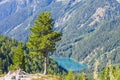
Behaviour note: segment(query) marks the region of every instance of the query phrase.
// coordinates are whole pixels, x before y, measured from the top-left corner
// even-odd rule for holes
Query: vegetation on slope
[[[112,63],[116,63],[120,61],[119,54],[119,27],[120,7],[120,3],[119,3],[115,0],[102,0],[104,1],[96,0],[82,0],[79,2],[74,4],[74,0],[71,1],[66,4],[63,5],[62,2],[60,2],[52,0],[47,0],[40,2],[41,4],[33,2],[36,0],[28,0],[28,4],[24,4],[27,2],[22,2],[21,6],[16,4],[18,2],[16,1],[11,1],[7,3],[5,4],[7,5],[1,5],[1,11],[3,15],[1,17],[4,17],[4,21],[3,18],[1,18],[0,27],[1,25],[0,33],[2,33],[13,37],[20,40],[24,40],[27,41],[27,37],[29,32],[28,29],[33,23],[33,21],[38,13],[45,10],[47,11],[51,11],[55,20],[55,29],[56,29],[62,32],[63,34],[62,40],[58,43],[56,53],[59,55],[57,56],[71,57],[75,59],[80,62],[88,63],[91,67],[95,61],[95,57],[96,58],[102,59],[102,62],[100,59],[101,64],[106,64],[109,58],[110,60],[111,58]],[[35,5],[36,6],[35,11],[31,5]],[[110,57],[104,59],[108,54],[109,56]],[[7,6],[8,10],[6,11],[4,10]],[[97,19],[99,20],[95,22],[95,23],[93,22]],[[17,7],[20,7],[20,10],[17,9]],[[17,22],[14,21],[18,20],[17,21]],[[114,22],[117,21],[119,22]]]
[[[112,63],[117,64],[120,60],[119,56],[120,56],[119,52],[120,42],[120,36],[119,32],[120,26],[120,4],[118,3],[114,0],[103,0],[102,2],[98,0],[88,0],[84,2],[86,3],[81,4],[81,6],[72,7],[68,12],[72,11],[73,10],[74,12],[70,14],[71,16],[68,21],[67,21],[63,24],[59,25],[63,28],[63,36],[62,40],[58,43],[57,50],[56,49],[57,56],[70,57],[80,62],[81,63],[86,63],[92,67],[94,66],[95,60],[96,59],[98,59],[101,66],[100,69],[103,69],[109,60],[111,60]],[[95,18],[100,19],[93,24],[93,22],[97,19]],[[93,69],[90,68],[91,72]],[[64,28],[68,27],[69,28],[65,29]],[[76,17],[77,15],[77,19]],[[94,25],[91,25],[92,24]]]
[[[32,57],[31,58],[30,53],[28,48],[27,48],[25,43],[18,41],[15,40],[7,37],[1,36],[0,37],[0,74],[2,74],[6,73],[10,70],[14,70],[19,68],[18,65],[20,65],[20,68],[24,69],[26,72],[31,73],[38,73],[38,72],[42,73],[43,71],[43,58],[39,57],[40,56]],[[59,75],[66,74],[66,72],[65,72],[60,68],[59,68],[57,64],[53,59],[49,58],[48,65],[48,74],[54,74]],[[22,49],[22,53],[21,51]]]
[[[76,75],[70,71],[68,73],[66,77],[65,76],[65,80],[120,80],[120,73],[119,75],[120,71],[120,67],[113,66],[109,65],[110,66],[106,66],[103,71],[96,73],[95,75],[93,72],[91,76],[87,76],[89,75],[84,73],[79,73],[79,75]],[[94,76],[99,75],[96,77]],[[91,77],[91,78],[90,79],[90,77]]]

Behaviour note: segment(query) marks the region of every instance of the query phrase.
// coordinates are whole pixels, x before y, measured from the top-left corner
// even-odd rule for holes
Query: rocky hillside
[[[66,11],[69,7],[74,5],[78,2],[80,1],[76,0],[69,0],[71,1],[67,0],[0,0],[0,28],[1,28],[0,30],[0,34],[4,34],[5,35],[10,36],[19,40],[22,40],[27,41],[27,37],[29,32],[29,28],[33,25],[34,20],[39,13],[44,11],[48,11],[52,12],[52,14],[55,20],[56,20],[62,16],[62,15],[66,13]]]
[[[120,48],[120,36],[119,32],[120,28],[120,0],[69,0],[0,0],[0,34],[10,36],[19,40],[22,40],[27,41],[27,38],[29,34],[29,29],[33,24],[33,22],[36,17],[39,13],[44,11],[48,11],[52,12],[52,15],[55,21],[55,23],[54,28],[59,31],[63,33],[63,35],[62,40],[58,43],[56,52],[54,53],[58,53],[55,55],[57,56],[71,57],[82,63],[86,63],[92,65],[97,58],[101,64],[105,65],[110,59],[112,64],[113,63],[118,64],[120,60],[119,48]]]
[[[102,66],[102,67],[106,65],[109,61],[115,65],[119,65],[120,57],[119,51],[120,45],[120,40],[119,36],[120,36],[119,32],[120,26],[120,3],[115,0],[103,0],[102,2],[99,0],[84,0],[75,5],[69,10],[67,11],[66,15],[63,16],[63,18],[58,19],[58,27],[63,33],[63,38],[57,47],[58,47],[56,53],[59,53],[58,57],[59,56],[71,57],[77,60],[81,63],[87,63],[92,66],[94,63],[97,58],[98,60]]]

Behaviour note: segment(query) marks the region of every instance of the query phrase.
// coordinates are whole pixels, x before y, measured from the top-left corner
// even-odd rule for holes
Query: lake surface
[[[79,71],[84,69],[88,67],[87,64],[81,64],[69,58],[53,58],[58,64],[60,66],[68,71],[70,70],[73,71]]]

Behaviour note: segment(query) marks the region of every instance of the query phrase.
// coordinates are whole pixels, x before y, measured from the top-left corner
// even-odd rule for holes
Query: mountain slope
[[[62,56],[69,56],[81,62],[79,63],[87,63],[91,65],[93,65],[97,58],[102,65],[102,66],[106,66],[104,65],[109,61],[107,60],[111,60],[112,63],[119,63],[120,59],[119,49],[120,43],[119,33],[120,25],[120,4],[114,0],[103,0],[102,2],[98,0],[89,0],[84,3],[85,4],[80,4],[82,5],[73,9],[74,11],[70,14],[72,15],[66,23],[66,24],[61,25],[59,26],[63,26],[64,29],[63,30],[64,34],[63,39],[59,44],[58,48],[56,52],[57,53]],[[75,17],[76,15],[77,17],[77,18]],[[68,22],[70,24],[67,24]],[[87,6],[84,5],[89,5]],[[65,28],[68,27],[67,29]]]
[[[54,24],[55,29],[63,33],[63,35],[62,39],[57,45],[56,56],[69,57],[73,58],[81,63],[86,63],[92,66],[95,61],[95,59],[98,59],[101,64],[105,65],[110,59],[112,63],[117,63],[120,61],[119,52],[120,40],[119,36],[120,22],[120,1],[118,0],[102,0],[104,1],[96,0],[14,0],[8,1],[10,0],[4,0],[7,2],[3,2],[3,0],[1,0],[0,3],[0,14],[0,34],[10,36],[19,40],[22,40],[27,41],[27,38],[29,34],[29,29],[33,24],[33,22],[36,17],[40,12],[44,11],[48,11],[52,12],[52,15],[55,21],[55,26]]]
[[[28,32],[29,34],[29,29],[33,24],[34,20],[39,13],[44,11],[48,11],[52,12],[54,19],[56,19],[65,13],[65,9],[67,9],[67,6],[68,8],[70,4],[71,6],[71,2],[77,3],[76,2],[77,0],[70,1],[68,0],[69,1],[51,0],[10,0],[12,1],[6,0],[7,1],[2,0],[1,2],[0,0],[0,12],[1,10],[0,17],[0,29],[1,27],[0,32],[0,34],[4,34],[5,35],[10,36],[17,39],[26,41],[27,40]]]

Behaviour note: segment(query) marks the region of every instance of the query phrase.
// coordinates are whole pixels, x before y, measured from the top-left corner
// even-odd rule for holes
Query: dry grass
[[[60,77],[51,75],[43,75],[45,76],[40,76],[42,77],[35,79],[31,79],[34,80],[62,80]]]
[[[2,77],[6,75],[7,74],[0,74],[0,77]]]

